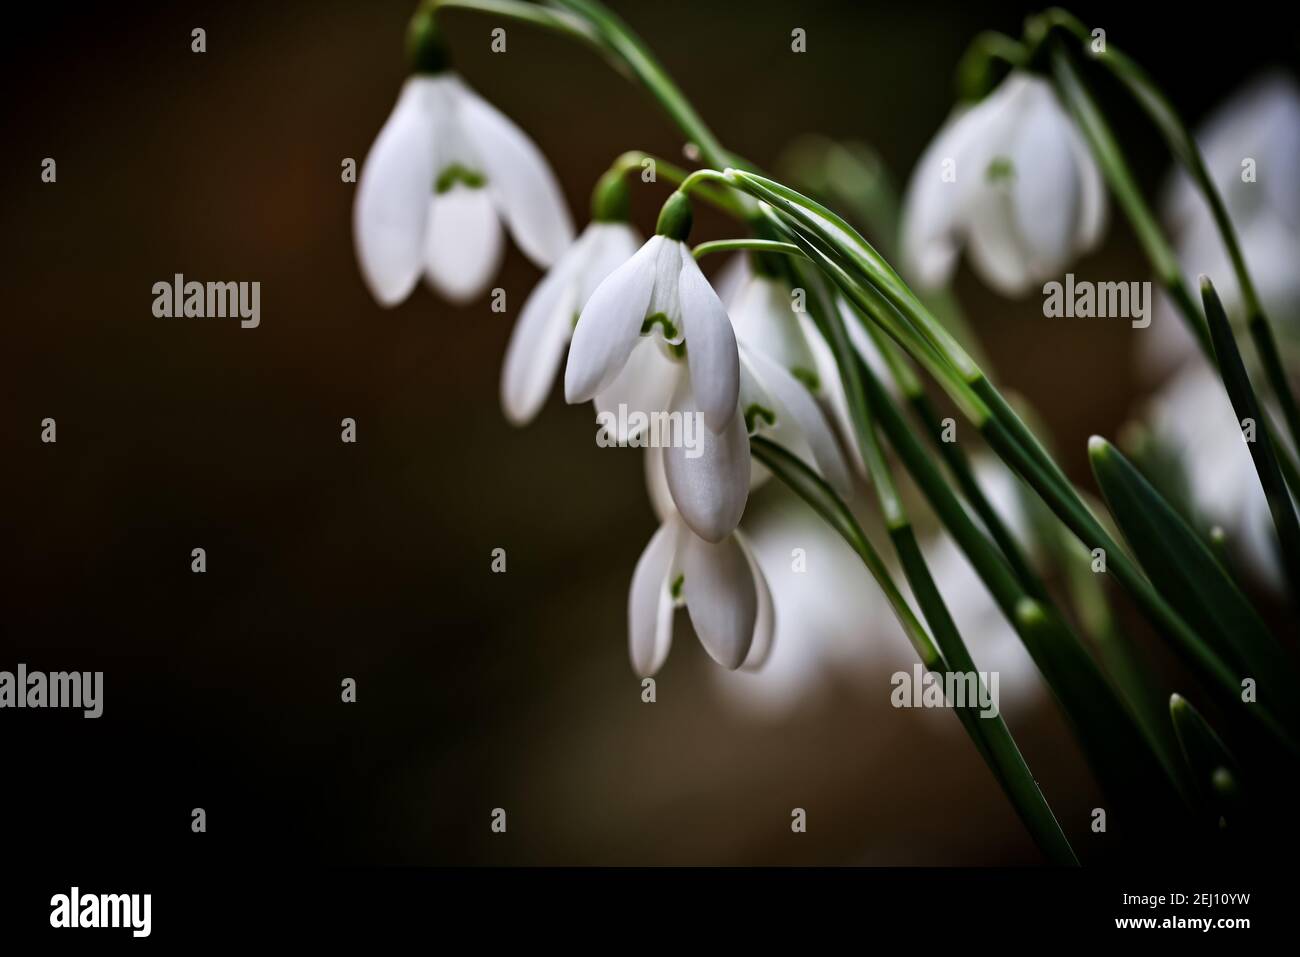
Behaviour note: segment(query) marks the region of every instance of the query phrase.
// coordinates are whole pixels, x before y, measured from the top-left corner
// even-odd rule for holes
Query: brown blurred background
[[[587,411],[553,400],[530,429],[510,429],[497,407],[500,362],[511,321],[539,272],[512,249],[501,279],[512,313],[446,306],[421,287],[401,308],[383,312],[366,294],[352,255],[352,185],[339,181],[342,158],[363,159],[403,80],[402,36],[412,3],[63,5],[25,15],[6,36],[4,373],[3,668],[104,670],[106,715],[96,722],[49,711],[0,713],[5,770],[1,801],[10,847],[184,860],[281,858],[410,863],[1035,863],[1040,858],[951,715],[890,709],[886,697],[845,681],[778,721],[753,721],[720,701],[684,615],[653,706],[643,705],[626,654],[625,590],[653,524],[638,456],[596,450]],[[642,33],[729,147],[766,165],[794,135],[812,131],[870,142],[901,181],[951,105],[953,68],[972,36],[984,27],[1016,32],[1027,7],[1005,3],[707,3],[613,4]],[[459,72],[536,139],[561,177],[576,219],[584,220],[589,187],[615,154],[632,147],[678,157],[682,143],[651,102],[584,49],[527,27],[508,25],[508,55],[489,53],[490,17],[451,10],[446,17]],[[1086,482],[1084,439],[1114,432],[1136,400],[1127,324],[1041,324],[1038,299],[1008,304],[963,271],[956,288],[1005,381],[1044,412],[1076,477]],[[1254,18],[1219,18],[1213,25],[1144,14],[1138,4],[1081,5],[1075,10],[1144,62],[1193,120],[1264,65],[1294,56],[1293,40]],[[1044,701],[1010,716],[1031,765],[1085,859],[1106,858],[1086,828],[1097,791],[1052,706]],[[173,277],[262,282],[262,324],[153,318],[151,285]],[[1117,214],[1104,250],[1078,267],[1080,277],[1149,278],[1131,235]],[[1168,160],[1130,107],[1115,119],[1147,185],[1158,185]],[[637,194],[637,219],[648,230],[663,192]],[[702,214],[697,238],[728,236],[727,223]],[[341,417],[358,420],[359,444],[339,443]],[[508,809],[509,834],[489,833],[491,808]],[[790,808],[808,809],[809,833],[790,833]],[[190,574],[190,549],[207,548],[208,574]],[[339,703],[341,678],[358,680],[358,704]],[[58,445],[40,444],[43,417],[58,419]],[[207,809],[208,834],[189,833],[192,807]],[[793,27],[807,29],[808,54],[788,52]],[[494,547],[508,549],[508,574],[489,573]],[[40,161],[57,159],[58,184],[40,183]],[[207,53],[190,53],[191,28],[207,30]]]

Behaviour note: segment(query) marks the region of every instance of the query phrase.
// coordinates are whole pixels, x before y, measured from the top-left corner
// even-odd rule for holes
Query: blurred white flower
[[[625,222],[593,221],[533,290],[526,300],[507,347],[501,379],[501,402],[507,418],[516,425],[525,425],[534,418],[549,393],[566,346],[581,310],[599,284],[615,269],[631,258],[643,242],[634,227]]]
[[[502,219],[522,252],[540,266],[548,266],[572,243],[572,226],[559,184],[536,144],[506,117],[476,94],[453,72],[416,73],[406,80],[395,106],[363,162],[354,205],[354,242],[362,273],[373,295],[384,306],[396,305],[409,295],[422,272],[435,289],[452,301],[465,302],[482,293],[498,269],[503,248]]]
[[[746,253],[733,257],[719,274],[715,284],[731,318],[742,349],[742,395],[745,390],[745,357],[747,353],[761,357],[748,365],[764,366],[763,356],[799,381],[815,399],[823,399],[836,426],[850,448],[854,467],[865,476],[865,469],[848,409],[847,397],[834,355],[805,310],[794,308],[794,292],[786,281],[754,271]],[[881,361],[849,307],[838,296],[835,300],[854,346],[871,367],[879,369]],[[848,491],[849,477],[837,467],[842,458],[836,455],[837,462],[822,462],[803,453],[810,450],[796,443],[789,447],[821,472],[841,493]],[[755,463],[758,483],[766,478],[766,469]],[[820,437],[822,429],[818,426],[809,429]],[[752,408],[742,398],[742,409]],[[761,370],[755,377],[761,380]]]
[[[671,645],[674,610],[684,605],[701,645],[714,660],[728,669],[759,667],[770,649],[775,616],[767,581],[740,532],[733,532],[714,544],[695,535],[674,510],[666,488],[660,456],[652,448],[645,459],[652,501],[661,524],[638,560],[629,589],[629,650],[634,671],[643,677],[655,674],[665,661]]]
[[[905,196],[901,229],[903,256],[910,276],[922,287],[939,287],[950,281],[961,247],[967,246],[973,267],[989,285],[1006,295],[1021,296],[1046,279],[1059,275],[1073,260],[1098,244],[1105,226],[1107,203],[1103,178],[1086,145],[1045,79],[1015,70],[979,104],[955,111],[919,160]]]
[[[1235,412],[1217,373],[1196,357],[1158,391],[1150,405],[1148,419],[1154,436],[1177,457],[1187,482],[1191,505],[1198,516],[1225,529],[1230,550],[1244,561],[1251,574],[1276,591],[1283,590],[1284,581],[1271,514]]]
[[[1284,354],[1300,340],[1300,188],[1300,86],[1286,74],[1272,72],[1253,81],[1215,110],[1195,134],[1207,169],[1224,202],[1261,301],[1279,337]],[[1240,291],[1231,263],[1206,201],[1187,174],[1179,168],[1167,186],[1161,207],[1185,276],[1210,275],[1230,317],[1244,320]],[[1173,303],[1162,292],[1157,301],[1152,329],[1141,339],[1142,359],[1149,372],[1159,376],[1200,351]]]
[[[878,683],[882,695],[888,694],[890,673],[910,668],[916,657],[886,600],[852,551],[812,512],[799,504],[762,513],[747,523],[749,544],[768,577],[777,622],[767,662],[754,672],[720,673],[713,676],[725,699],[743,712],[774,719],[789,714],[847,675],[858,683]],[[978,669],[998,672],[1001,707],[1028,708],[1040,700],[1045,686],[1019,638],[960,549],[945,532],[924,539],[921,551]],[[974,464],[977,480],[1015,536],[1022,540],[1029,534],[1013,476],[997,461],[980,457]],[[904,578],[894,575],[909,597]]]

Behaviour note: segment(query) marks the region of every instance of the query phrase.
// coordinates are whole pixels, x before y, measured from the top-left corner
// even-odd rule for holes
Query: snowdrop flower
[[[721,542],[739,523],[751,488],[767,477],[767,471],[751,461],[749,435],[765,433],[814,467],[841,493],[848,494],[852,484],[835,436],[807,384],[786,369],[790,366],[813,378],[816,361],[790,307],[789,291],[772,279],[751,277],[744,282],[752,292],[741,293],[735,318],[739,383],[734,415],[721,434],[702,429],[702,449],[694,456],[683,446],[670,446],[663,454],[666,484],[676,512],[696,535],[710,542]],[[598,411],[612,413],[622,404],[630,409],[690,414],[696,409],[693,371],[684,366],[678,353],[662,335],[652,334],[639,340],[616,378],[593,398]],[[619,435],[619,441],[629,442],[634,435]]]
[[[574,244],[566,251],[528,297],[507,346],[501,384],[501,402],[507,418],[515,425],[525,425],[536,415],[548,395],[577,318],[595,289],[618,267],[630,259],[643,242],[628,220],[628,191],[621,172],[610,171],[598,184],[593,196],[593,219]]]
[[[633,572],[628,601],[630,658],[635,672],[642,677],[654,675],[665,661],[670,648],[675,609],[684,605],[699,640],[710,657],[728,669],[760,667],[770,650],[775,618],[771,595],[765,576],[740,532],[734,531],[715,544],[696,536],[674,510],[659,450],[651,448],[646,455],[647,478],[651,500],[661,524],[645,548]]]
[[[395,306],[409,295],[421,274],[445,297],[456,302],[467,302],[483,292],[498,268],[503,250],[502,219],[521,250],[536,264],[549,267],[570,243],[574,233],[557,179],[538,148],[529,137],[446,68],[446,59],[430,13],[421,13],[411,25],[414,72],[406,81],[396,104],[365,159],[359,179],[354,207],[354,241],[362,273],[373,295],[383,306]]]
[[[610,386],[624,369],[643,336],[656,335],[667,345],[684,347],[695,397],[707,427],[715,434],[723,432],[735,414],[739,388],[739,363],[735,338],[725,309],[696,263],[685,241],[691,226],[690,202],[680,191],[665,202],[656,235],[600,284],[588,301],[575,328],[565,375],[565,398],[571,405],[588,401]]]
[[[748,497],[750,466],[748,437],[739,407],[741,360],[728,314],[685,243],[691,220],[689,199],[677,192],[665,203],[656,235],[600,284],[586,303],[574,332],[565,373],[565,400],[572,404],[593,400],[600,411],[615,411],[620,404],[646,414],[666,411],[703,417],[700,447],[690,450],[679,444],[666,451],[665,468],[678,512],[699,537],[719,544],[737,526]],[[618,435],[618,442],[631,441],[632,435]]]
[[[1076,257],[1090,250],[1100,239],[1106,219],[1106,196],[1101,172],[1046,80],[1017,70],[977,105],[956,111],[922,155],[903,201],[902,254],[911,275],[921,287],[940,287],[950,280],[961,247],[967,246],[973,267],[989,285],[1006,295],[1021,296],[1046,279],[1056,276]]]
[[[1300,88],[1292,77],[1279,72],[1259,77],[1213,112],[1198,130],[1196,138],[1207,169],[1224,202],[1264,308],[1278,332],[1283,353],[1300,341],[1300,248],[1300,191],[1294,187],[1300,176]],[[1181,168],[1167,186],[1162,204],[1163,217],[1170,230],[1184,275],[1211,275],[1229,316],[1244,318],[1236,275],[1205,199]],[[1153,327],[1142,339],[1142,357],[1149,370],[1160,375],[1200,351],[1169,298],[1162,293],[1157,301]]]

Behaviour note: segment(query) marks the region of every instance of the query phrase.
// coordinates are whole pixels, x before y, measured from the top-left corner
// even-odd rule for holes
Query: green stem
[[[926,669],[940,675],[949,670],[948,664],[892,580],[883,562],[848,508],[816,474],[787,450],[761,437],[750,440],[754,456],[807,503],[842,536],[859,557],[880,586]],[[977,748],[987,761],[1037,843],[1054,864],[1076,866],[1078,861],[1068,841],[1001,718],[981,718],[964,708],[955,710]]]
[[[803,257],[803,252],[796,244],[779,241],[744,238],[708,241],[695,246],[693,250],[694,259],[698,260],[709,254],[734,251],[749,251],[775,253]]]
[[[688,171],[660,157],[646,152],[633,150],[621,153],[611,165],[611,170],[625,175],[633,170],[641,168],[646,161],[652,162],[656,177],[660,175],[678,187],[683,187],[697,171]],[[692,195],[697,196],[738,219],[748,221],[750,214],[744,203],[738,201],[734,191],[730,189],[721,191],[708,188],[697,181],[692,181],[689,188]]]
[[[1053,72],[1059,95],[1073,115],[1109,185],[1113,196],[1124,211],[1160,282],[1180,306],[1180,312],[1206,357],[1212,356],[1207,329],[1187,288],[1178,259],[1147,202],[1104,115],[1085,86],[1077,69],[1062,46],[1053,43],[1051,53]]]
[[[566,8],[586,20],[610,48],[614,50],[631,72],[657,101],[682,132],[697,146],[704,161],[710,165],[721,168],[734,164],[733,159],[641,39],[611,11],[593,0],[555,0],[556,5]]]
[[[597,29],[581,18],[561,10],[556,10],[539,4],[517,0],[426,0],[421,6],[425,10],[459,9],[492,15],[496,17],[537,26],[582,42],[596,50],[613,62],[621,73],[624,68]]]

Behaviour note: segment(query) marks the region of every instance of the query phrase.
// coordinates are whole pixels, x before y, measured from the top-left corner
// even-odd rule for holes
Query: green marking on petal
[[[487,180],[483,173],[468,168],[458,163],[454,163],[442,170],[435,181],[434,190],[437,195],[441,195],[447,192],[459,183],[473,189],[485,187]]]
[[[679,333],[675,325],[664,313],[657,313],[645,319],[641,328],[641,335],[648,335],[653,331],[653,327],[657,324],[661,326],[666,339],[671,340],[679,337]]]
[[[679,574],[675,580],[670,584],[670,595],[674,601],[679,601],[682,596],[682,590],[684,582],[684,574]]]
[[[756,403],[752,403],[745,409],[744,414],[747,430],[750,434],[755,433],[759,418],[763,420],[767,426],[774,426],[776,422],[776,416],[773,411]]]
[[[789,370],[792,376],[805,385],[811,391],[815,393],[821,390],[820,378],[816,372],[802,367],[793,367]]]
[[[996,157],[990,163],[986,171],[987,182],[994,183],[1001,181],[1013,181],[1015,177],[1015,167],[1009,157]]]

